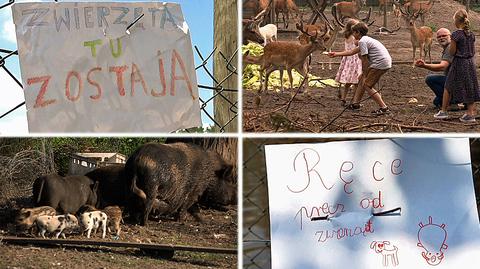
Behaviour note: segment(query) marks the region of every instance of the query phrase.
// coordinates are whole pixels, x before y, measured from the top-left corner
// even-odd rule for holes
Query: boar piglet
[[[108,218],[107,225],[108,231],[111,232],[111,227],[114,231],[116,236],[119,236],[121,228],[120,227],[120,223],[123,221],[122,216],[122,211],[120,207],[118,206],[107,206],[109,207],[105,207],[102,211],[106,214]]]
[[[49,206],[41,206],[43,207],[27,208],[22,208],[18,213],[16,216],[15,221],[17,229],[24,231],[28,230],[30,233],[32,229],[33,228],[36,221],[39,216],[55,216],[57,211],[53,208]]]
[[[56,233],[55,237],[58,238],[60,234],[64,239],[65,237],[64,229],[75,229],[78,225],[78,220],[74,215],[70,214],[64,214],[66,215],[50,216],[39,216],[36,221],[38,230],[40,235],[45,238],[45,232],[51,233],[55,232]]]
[[[103,230],[102,234],[102,238],[105,238],[106,232],[107,220],[107,216],[104,212],[98,211],[91,211],[93,212],[88,212],[81,214],[80,219],[80,226],[82,227],[83,231],[83,232],[87,231],[87,238],[90,238],[91,231],[94,230],[95,235],[97,231],[100,226],[101,226]]]

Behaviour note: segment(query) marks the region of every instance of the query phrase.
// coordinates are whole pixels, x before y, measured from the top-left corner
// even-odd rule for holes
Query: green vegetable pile
[[[244,89],[258,89],[260,86],[260,66],[258,65],[248,64],[244,67],[242,79],[242,84]],[[337,88],[339,85],[335,80],[331,79],[327,79],[321,80],[319,77],[309,74],[309,86],[313,88],[322,88],[326,85]],[[250,43],[247,45],[242,45],[242,53],[244,54],[249,50],[249,55],[254,56],[259,56],[263,54],[263,48],[261,45],[254,43]],[[275,71],[270,75],[268,83],[269,89],[276,89],[278,92],[281,86],[280,81],[280,72]],[[293,87],[298,87],[301,83],[304,77],[294,69],[292,73],[293,81]],[[286,89],[290,85],[287,72],[285,70],[283,78],[283,84]]]

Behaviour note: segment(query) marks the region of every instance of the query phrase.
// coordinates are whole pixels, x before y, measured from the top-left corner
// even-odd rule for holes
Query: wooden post
[[[383,27],[387,28],[387,5],[391,4],[388,2],[390,1],[386,1],[383,7],[384,11],[383,26]]]
[[[231,72],[227,68],[227,64],[220,54],[219,51],[228,59],[233,55],[236,50],[238,45],[237,34],[237,0],[214,0],[214,47],[218,47],[215,53],[213,66],[214,76],[218,82],[222,82]],[[221,96],[225,96],[231,103],[237,103],[237,107],[239,107],[237,92],[224,92],[214,98],[214,117],[216,122],[223,127],[225,132],[237,132],[237,118],[229,121],[237,115],[231,111],[232,105]],[[237,75],[232,75],[220,85],[213,85],[225,88],[238,90],[237,79]],[[237,67],[237,56],[231,62],[231,66]],[[219,132],[221,127],[216,126],[215,130]],[[232,110],[237,111],[234,107]]]

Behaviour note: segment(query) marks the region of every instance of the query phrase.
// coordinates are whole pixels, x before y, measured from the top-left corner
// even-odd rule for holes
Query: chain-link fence
[[[193,128],[184,131],[189,132],[206,131],[225,132],[237,132],[238,100],[237,96],[238,90],[237,86],[236,88],[226,87],[227,81],[235,80],[238,75],[237,70],[237,50],[231,55],[226,55],[216,47],[207,55],[202,53],[200,48],[194,45],[196,54],[202,62],[194,69],[197,71],[197,77],[204,73],[212,82],[213,86],[198,84],[200,100],[201,115],[204,122],[207,117],[213,124],[213,128],[209,129],[199,128]],[[21,79],[6,67],[6,60],[11,57],[18,57],[18,51],[0,48],[0,66],[8,75],[13,80],[22,88]],[[217,63],[221,62],[227,71],[225,77],[215,77],[211,65],[215,58],[223,60],[215,62]],[[0,121],[8,115],[23,106],[25,102],[7,104],[12,108],[5,111],[0,111]],[[10,8],[15,1],[11,0],[0,5],[0,10]],[[221,109],[213,109],[214,103],[222,103]],[[4,92],[12,89],[2,89]],[[9,131],[4,129],[3,134]]]
[[[306,143],[336,141],[346,139],[246,139],[243,143],[243,215],[243,262],[244,268],[271,268],[270,251],[270,227],[268,201],[267,182],[265,160],[264,145],[269,144],[296,143]],[[472,169],[477,200],[477,207],[480,209],[480,138],[470,139],[470,149],[472,161]]]

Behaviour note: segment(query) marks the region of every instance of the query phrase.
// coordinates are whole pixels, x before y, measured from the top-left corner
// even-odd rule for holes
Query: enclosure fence
[[[233,79],[236,81],[238,75],[236,58],[237,50],[231,55],[226,55],[215,47],[208,55],[201,52],[200,48],[194,46],[197,55],[202,62],[195,68],[197,75],[205,73],[211,79],[214,86],[211,86],[198,84],[199,91],[207,92],[211,93],[211,97],[205,99],[199,98],[202,118],[207,117],[213,122],[215,131],[220,132],[225,132],[229,130],[237,131],[236,120],[238,113],[238,89],[225,86],[227,81]],[[6,67],[6,60],[11,57],[18,57],[18,50],[11,50],[0,48],[0,66],[9,76],[13,80],[22,88],[21,79],[16,77],[13,72]],[[209,69],[209,63],[213,62],[213,59],[219,56],[222,60],[224,66],[228,71],[226,76],[220,78],[214,76],[213,70]],[[7,104],[12,108],[5,111],[0,111],[0,122],[6,116],[23,106],[25,102]],[[0,10],[9,9],[15,1],[11,0],[0,5]],[[220,100],[224,105],[220,108],[223,110],[214,109],[213,105],[216,100]],[[225,121],[225,117],[218,117],[217,112],[225,115],[229,115]],[[4,92],[13,89],[2,89]],[[191,130],[184,130],[187,132],[191,132]],[[9,130],[5,130],[4,134]]]
[[[342,139],[325,139],[321,140],[303,139],[246,139],[243,143],[244,158],[243,163],[243,231],[242,239],[243,243],[243,262],[244,268],[271,268],[270,229],[267,184],[264,147],[267,144],[317,142],[324,142]],[[480,138],[470,139],[470,149],[472,160],[472,171],[475,184],[475,191],[477,199],[477,207],[480,207]]]

